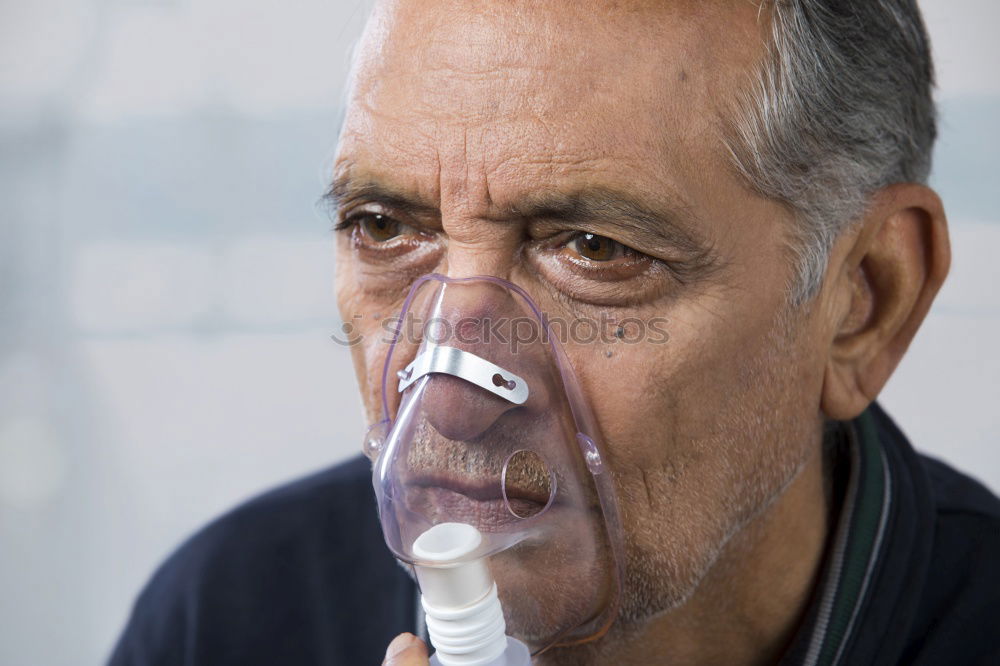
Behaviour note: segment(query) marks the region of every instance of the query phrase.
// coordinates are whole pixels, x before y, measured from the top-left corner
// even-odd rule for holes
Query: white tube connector
[[[461,523],[443,523],[430,528],[415,541],[413,551],[418,559],[432,564],[415,566],[417,578],[420,585],[428,632],[436,651],[431,659],[431,665],[452,666],[530,666],[530,653],[523,643],[505,635],[505,623],[495,583],[483,558],[466,559],[480,547],[483,538],[475,527]]]

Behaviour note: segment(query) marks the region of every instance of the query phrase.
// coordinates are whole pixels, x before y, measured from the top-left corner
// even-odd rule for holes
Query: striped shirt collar
[[[856,420],[839,424],[840,446],[849,468],[846,485],[831,547],[827,555],[820,583],[803,629],[782,661],[782,666],[836,666],[842,664],[846,652],[860,625],[860,618],[871,590],[876,566],[883,554],[892,501],[893,478],[892,471],[877,433],[873,416],[869,409]]]

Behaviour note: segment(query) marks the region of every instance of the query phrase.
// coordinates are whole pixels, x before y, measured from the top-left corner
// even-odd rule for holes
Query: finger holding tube
[[[388,646],[383,666],[428,666],[429,660],[427,649],[423,641],[411,633],[404,633],[397,636]]]

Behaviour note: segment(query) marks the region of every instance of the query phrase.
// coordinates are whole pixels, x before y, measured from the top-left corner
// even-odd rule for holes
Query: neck
[[[734,536],[686,604],[637,628],[617,628],[587,651],[585,662],[621,665],[657,663],[684,664],[727,664],[753,666],[778,663],[799,628],[818,580],[831,522],[823,455],[818,452],[810,458],[784,492],[773,503]],[[583,654],[546,654],[535,663],[556,664],[568,656],[573,664],[584,663]]]

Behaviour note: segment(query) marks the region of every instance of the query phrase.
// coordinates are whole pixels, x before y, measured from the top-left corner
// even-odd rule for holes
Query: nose
[[[512,322],[519,318],[525,320],[521,306],[505,288],[487,283],[450,283],[440,293],[426,331],[429,343],[453,347],[476,355],[523,379],[528,385],[529,397],[522,409],[529,410],[545,399],[540,382],[532,380],[537,373],[537,354],[516,347],[510,333]],[[522,407],[463,378],[445,374],[431,374],[423,391],[423,411],[428,423],[445,438],[458,441],[472,441],[484,434],[507,414]],[[532,356],[536,357],[534,364],[529,361]]]
[[[491,393],[460,378],[441,374],[430,376],[424,391],[423,408],[428,424],[445,438],[455,441],[473,441],[487,431],[505,414],[517,406]]]

